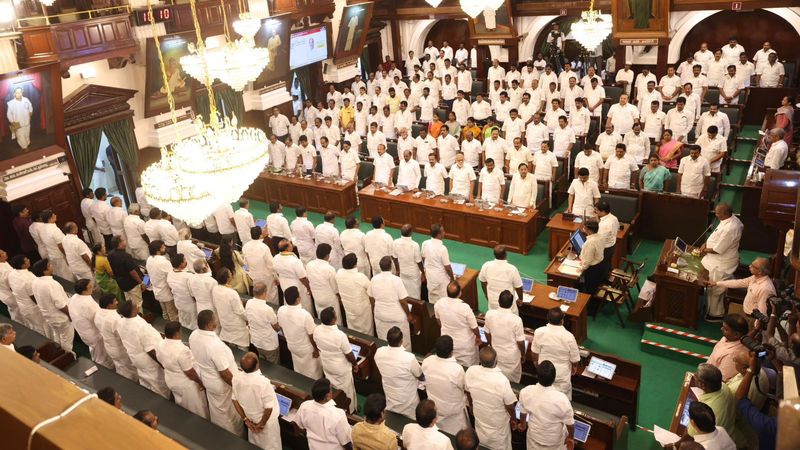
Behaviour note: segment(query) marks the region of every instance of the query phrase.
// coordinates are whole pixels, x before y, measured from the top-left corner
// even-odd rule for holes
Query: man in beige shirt
[[[604,242],[598,234],[599,225],[597,221],[592,220],[586,222],[582,231],[587,236],[579,255],[581,271],[582,287],[582,291],[591,294],[595,292],[600,284],[604,280],[606,269],[603,263]]]
[[[352,441],[354,449],[387,450],[396,450],[399,446],[395,432],[388,428],[385,423],[385,412],[386,404],[385,397],[381,394],[375,393],[367,396],[364,405],[364,409],[365,421],[360,422],[353,426],[352,435]]]

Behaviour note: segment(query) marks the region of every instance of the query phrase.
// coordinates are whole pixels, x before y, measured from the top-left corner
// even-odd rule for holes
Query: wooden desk
[[[266,202],[279,201],[282,205],[292,207],[305,206],[308,210],[323,213],[331,210],[338,216],[345,217],[355,212],[358,207],[356,199],[355,180],[343,185],[329,183],[296,177],[280,176],[265,172],[256,179],[245,194],[247,198]]]
[[[457,282],[461,287],[462,291],[461,298],[465,303],[469,304],[473,311],[477,312],[479,309],[478,295],[477,282],[477,278],[479,274],[479,271],[471,268],[466,268],[463,275],[457,278]]]
[[[533,287],[530,293],[534,298],[531,303],[519,306],[519,313],[525,325],[532,328],[540,326],[547,321],[547,311],[552,308],[559,307],[564,303],[550,299],[548,294],[556,292],[556,287],[546,285],[539,283],[534,283]],[[588,338],[588,310],[587,308],[590,298],[589,294],[580,293],[576,302],[569,305],[569,309],[565,312],[565,326],[575,337],[577,342],[580,344]]]
[[[686,372],[684,376],[683,382],[676,406],[669,429],[672,432],[681,435],[686,431],[687,426],[680,423],[685,404],[689,400],[693,401],[697,399],[691,391],[691,388],[697,385],[692,372]]]
[[[656,286],[653,302],[655,322],[670,324],[690,328],[697,328],[699,310],[700,296],[704,288],[703,280],[708,280],[708,272],[703,268],[696,281],[685,280],[680,276],[667,270],[669,263],[674,262],[676,257],[672,256],[673,239],[665,240],[656,269],[653,275]]]
[[[524,254],[528,253],[535,243],[536,237],[536,220],[538,213],[534,210],[523,217],[517,216],[509,216],[506,211],[499,212],[487,210],[481,211],[477,208],[440,202],[443,196],[432,199],[414,198],[410,192],[394,197],[385,192],[375,189],[374,185],[368,185],[359,192],[362,221],[369,222],[373,216],[381,215],[387,225],[398,228],[407,223],[413,224],[415,231],[428,234],[432,224],[441,224],[445,227],[446,238],[482,246],[493,247],[498,244],[504,244],[508,250]]]
[[[637,422],[638,412],[638,395],[641,382],[641,365],[636,362],[620,358],[614,355],[590,351],[590,356],[596,356],[617,365],[614,377],[610,380],[601,379],[597,377],[591,378],[581,375],[588,365],[589,359],[582,359],[577,375],[572,375],[573,395],[573,401],[579,402],[617,416],[625,416],[629,418],[631,428],[634,429]]]
[[[562,262],[557,259],[565,257],[570,253],[571,249],[569,242],[568,242],[562,246],[559,251],[551,260],[551,261],[545,269],[545,274],[547,277],[547,284],[551,286],[564,286],[576,288],[578,287],[579,279],[579,275],[574,275],[570,273],[562,273],[559,269],[562,263]]]
[[[572,220],[565,220],[562,213],[558,213],[548,222],[546,226],[550,233],[549,248],[549,257],[552,259],[565,244],[569,242],[569,236],[582,225],[580,223],[576,223]],[[622,229],[618,230],[615,251],[612,258],[612,264],[615,268],[619,266],[620,260],[628,254],[628,241],[631,228],[630,224],[624,223]]]

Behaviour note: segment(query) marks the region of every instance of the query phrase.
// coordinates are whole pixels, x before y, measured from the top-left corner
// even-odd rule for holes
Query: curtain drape
[[[131,120],[128,119],[110,123],[103,126],[102,130],[105,134],[109,143],[123,161],[127,167],[129,172],[138,178],[138,147]]]
[[[220,114],[226,117],[230,117],[231,113],[235,114],[240,124],[243,123],[245,112],[243,97],[242,93],[235,91],[227,85],[219,85],[214,87],[214,93],[216,108]],[[205,123],[207,123],[210,112],[209,105],[209,100],[205,90],[195,96],[195,113],[202,116]]]
[[[88,188],[91,184],[92,179],[99,151],[102,129],[98,127],[70,135],[69,140],[70,147],[74,157],[76,166],[78,170],[78,176],[84,188]]]
[[[310,77],[310,73],[308,67],[303,67],[295,70],[294,74],[300,81],[301,87],[306,99],[310,99],[313,101],[315,97],[312,88]]]

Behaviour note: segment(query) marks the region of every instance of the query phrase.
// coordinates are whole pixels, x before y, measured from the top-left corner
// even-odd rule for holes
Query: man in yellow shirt
[[[340,123],[341,129],[345,129],[350,123],[354,121],[355,115],[355,110],[351,104],[349,98],[343,98],[343,106],[340,110]]]
[[[467,123],[462,129],[462,140],[466,139],[467,133],[468,131],[472,131],[474,138],[481,140],[482,135],[481,130],[475,123],[474,118],[470,117],[467,119]]]
[[[384,395],[375,393],[368,396],[365,401],[364,406],[365,421],[357,423],[353,428],[352,433],[352,441],[354,449],[394,450],[398,448],[398,444],[396,434],[384,424],[386,403]]]

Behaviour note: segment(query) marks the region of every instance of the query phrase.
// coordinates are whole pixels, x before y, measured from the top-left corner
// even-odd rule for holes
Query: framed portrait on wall
[[[366,39],[373,12],[374,2],[366,2],[344,6],[342,11],[342,15],[334,53],[334,59],[339,61],[360,55]]]
[[[505,38],[518,36],[514,25],[512,11],[510,1],[506,0],[497,10],[487,9],[474,19],[469,19],[472,35],[478,38]]]
[[[176,108],[182,108],[191,105],[194,81],[188,74],[184,72],[180,64],[180,58],[189,54],[188,44],[194,42],[195,36],[193,32],[160,36],[159,41],[167,75],[167,83],[174,99]],[[159,58],[154,39],[149,37],[146,46],[146,74],[144,99],[145,107],[144,113],[145,117],[152,117],[170,110],[167,98],[167,91],[162,74]]]
[[[290,14],[269,17],[261,21],[261,27],[255,36],[255,43],[257,47],[266,48],[269,53],[269,62],[258,78],[254,82],[254,87],[259,88],[267,86],[280,81],[288,81],[290,76],[289,63],[289,53],[290,31],[292,22]]]
[[[611,0],[611,11],[613,26],[612,39],[615,45],[619,45],[622,38],[622,45],[654,45],[665,44],[669,39],[670,0]]]
[[[0,170],[33,161],[44,156],[64,151],[63,113],[59,64],[55,63],[0,75],[0,142]]]

